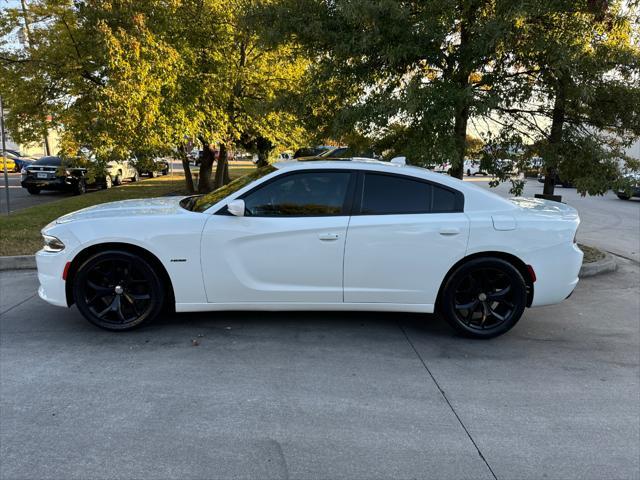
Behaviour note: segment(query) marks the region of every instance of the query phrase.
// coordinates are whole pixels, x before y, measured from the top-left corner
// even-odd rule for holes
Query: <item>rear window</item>
[[[35,165],[57,166],[61,166],[61,158],[59,157],[53,156],[49,156],[47,157],[43,157],[32,164]]]
[[[381,174],[365,173],[362,193],[360,213],[366,215],[408,214],[462,212],[462,205],[461,194],[449,189],[430,183],[399,176]]]

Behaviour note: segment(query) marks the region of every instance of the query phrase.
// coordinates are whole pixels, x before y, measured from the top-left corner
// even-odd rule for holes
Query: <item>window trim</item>
[[[252,215],[247,217],[254,218],[310,218],[351,216],[356,189],[356,178],[358,172],[350,169],[343,169],[337,168],[333,169],[317,168],[315,169],[298,169],[281,173],[255,186],[249,190],[234,198],[244,200],[246,197],[259,190],[266,187],[272,183],[293,175],[297,175],[313,173],[345,173],[349,175],[346,193],[341,212],[337,214],[311,215],[289,215],[285,216],[277,215]],[[227,204],[218,210],[215,214],[227,215],[231,215],[227,209]]]
[[[460,191],[443,184],[418,177],[391,172],[385,172],[374,170],[357,170],[358,177],[354,201],[351,216],[376,216],[399,215],[426,215],[456,213],[464,213],[464,194]],[[388,213],[362,213],[362,200],[364,192],[364,177],[368,174],[379,175],[399,178],[426,184],[432,187],[442,188],[451,192],[455,195],[455,209],[452,211],[433,211],[433,205],[430,206],[430,211],[426,212]],[[433,198],[433,189],[432,191],[432,200]]]

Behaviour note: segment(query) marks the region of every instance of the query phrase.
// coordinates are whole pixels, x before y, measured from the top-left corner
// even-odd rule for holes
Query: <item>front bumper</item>
[[[43,190],[54,190],[63,191],[72,190],[77,183],[77,179],[70,177],[58,177],[51,179],[46,179],[28,178],[20,182],[23,188],[37,188]]]
[[[40,285],[38,291],[40,298],[56,306],[68,307],[66,292],[66,283],[63,279],[63,273],[67,261],[67,257],[64,252],[52,253],[41,250],[35,254],[37,268],[38,278]]]

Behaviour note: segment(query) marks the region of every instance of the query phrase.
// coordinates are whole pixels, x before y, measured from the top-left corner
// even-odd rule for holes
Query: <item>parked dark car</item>
[[[309,157],[316,157],[325,152],[336,149],[336,147],[331,146],[327,146],[321,145],[323,146],[308,147],[304,147],[299,149],[294,152],[293,157],[295,159]]]
[[[21,174],[21,183],[22,187],[27,189],[30,194],[38,194],[43,190],[51,190],[72,192],[73,194],[78,195],[85,193],[87,185],[86,178],[86,168],[74,167],[62,167],[62,158],[55,156],[49,156],[41,158],[30,165],[22,169]]]
[[[624,200],[628,200],[633,197],[640,198],[640,173],[632,173],[624,176],[631,181],[631,191],[617,190],[616,194],[620,199]]]
[[[561,186],[565,188],[569,188],[573,187],[573,185],[570,180],[565,179],[561,178],[556,172],[555,177],[555,185],[557,185]],[[545,174],[541,173],[539,173],[537,178],[538,182],[543,183],[545,182]]]

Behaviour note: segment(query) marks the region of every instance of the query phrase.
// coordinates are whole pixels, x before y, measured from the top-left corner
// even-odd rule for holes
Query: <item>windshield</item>
[[[50,156],[47,157],[43,157],[35,162],[34,161],[34,165],[59,166],[61,165],[61,161],[60,157]]]
[[[235,180],[230,183],[207,194],[194,197],[189,197],[181,202],[181,206],[186,209],[197,212],[203,212],[219,201],[232,194],[251,183],[275,171],[275,167],[270,165],[259,168],[254,171]]]

